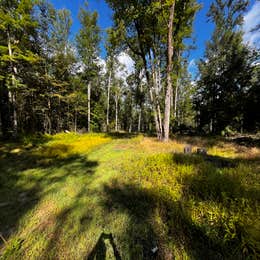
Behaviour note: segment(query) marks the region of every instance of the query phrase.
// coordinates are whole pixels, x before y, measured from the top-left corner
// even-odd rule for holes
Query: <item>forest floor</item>
[[[0,143],[0,259],[188,259],[226,259],[251,257],[256,259],[260,257],[260,148],[251,144],[247,146],[217,138],[179,137],[168,143],[162,143],[153,138],[132,135],[123,135],[87,134],[83,135],[67,134],[59,134],[54,136],[45,136],[38,138],[26,138],[20,143]],[[186,144],[192,144],[193,154],[183,154],[183,149]],[[207,147],[207,155],[199,155],[195,152],[197,147]]]

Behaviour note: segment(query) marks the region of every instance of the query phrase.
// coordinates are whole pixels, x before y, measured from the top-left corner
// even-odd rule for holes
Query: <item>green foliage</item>
[[[130,54],[132,58],[137,64],[143,68],[147,84],[146,90],[145,94],[149,97],[147,100],[151,108],[145,113],[150,113],[150,117],[154,117],[157,135],[160,139],[160,131],[162,135],[162,119],[163,109],[160,107],[164,107],[165,89],[161,85],[166,83],[167,57],[167,53],[168,33],[170,10],[174,2],[174,11],[172,43],[173,53],[172,61],[174,65],[171,72],[172,78],[177,79],[181,65],[179,56],[182,56],[186,46],[183,39],[190,38],[192,31],[192,25],[195,14],[200,7],[195,0],[187,1],[131,1],[123,2],[121,1],[107,0],[114,12],[115,31],[120,32],[121,36],[117,39],[122,42],[118,49],[130,49]]]
[[[220,133],[229,125],[238,131],[243,131],[243,129],[252,129],[252,125],[256,126],[258,119],[252,115],[250,117],[247,111],[247,106],[251,90],[255,88],[253,81],[254,71],[259,65],[254,64],[259,59],[259,54],[243,43],[243,34],[241,29],[243,12],[248,5],[248,1],[217,1],[212,4],[208,15],[215,24],[215,29],[213,33],[212,38],[207,44],[205,55],[205,59],[199,63],[200,79],[198,82],[197,96],[195,100],[196,108],[199,112],[197,117],[199,126],[209,132]]]
[[[226,126],[224,130],[221,131],[221,136],[225,136],[223,137],[228,136],[234,136],[237,132],[232,129],[232,127],[228,126]]]
[[[98,56],[99,50],[99,43],[101,39],[100,36],[100,29],[97,24],[98,16],[97,12],[92,13],[85,9],[81,8],[79,14],[79,19],[82,27],[77,36],[76,35],[77,49],[79,54],[84,65],[84,72],[90,74],[85,77],[91,78],[94,74],[95,76],[95,72],[91,72],[97,67],[96,63],[95,63]]]
[[[176,108],[175,115],[176,113],[176,118],[174,118],[176,124],[179,126],[194,127],[195,119],[196,112],[193,105],[192,98],[194,96],[196,89],[194,85],[192,84],[190,76],[187,69],[187,62],[183,61],[182,69],[179,73],[179,77],[176,81],[176,85],[175,90],[178,93],[175,93],[176,103]]]

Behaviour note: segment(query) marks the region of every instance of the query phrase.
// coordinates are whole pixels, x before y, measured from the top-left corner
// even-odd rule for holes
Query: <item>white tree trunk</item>
[[[177,111],[178,97],[178,93],[179,81],[177,78],[175,92],[174,107],[174,118],[178,117],[177,116]]]
[[[175,7],[175,2],[174,0],[171,6],[170,11],[170,12],[168,28],[168,40],[167,47],[168,51],[167,70],[167,86],[165,100],[165,105],[164,124],[164,135],[163,137],[164,141],[168,141],[169,139],[170,116],[171,105],[172,85],[172,80],[171,75],[173,67],[172,65],[173,51],[173,35],[172,37],[173,29],[173,23]]]
[[[88,87],[88,132],[92,131],[91,130],[91,86],[89,82]]]
[[[138,120],[138,132],[142,131],[141,130],[141,122],[142,114],[142,110],[140,107],[140,110]]]
[[[16,79],[15,75],[17,74],[17,70],[16,66],[13,65],[12,61],[11,61],[13,56],[12,52],[11,39],[10,35],[9,30],[7,30],[7,34],[8,48],[11,65],[12,75],[11,74],[12,82],[12,86],[13,90],[12,91],[8,90],[9,93],[8,94],[10,103],[12,104],[13,116],[12,114],[13,120],[13,126],[14,136],[17,136],[18,125],[17,116],[16,97],[15,94],[16,88],[17,82],[16,84]]]
[[[110,103],[109,105],[110,101],[110,96],[111,80],[111,72],[110,70],[108,83],[107,98],[107,108],[106,123],[106,129],[108,133],[109,130],[109,115]]]
[[[75,111],[74,122],[74,132],[77,133],[77,110],[75,107]]]
[[[115,100],[115,130],[117,133],[118,129],[118,96],[116,93]]]
[[[154,60],[152,60],[151,56],[155,56],[155,54],[153,53],[151,54],[150,55],[150,61],[152,69],[152,81],[153,85],[154,93],[155,94],[153,100],[154,100],[155,108],[156,113],[155,114],[156,119],[155,119],[157,124],[156,126],[156,130],[158,127],[157,134],[158,139],[162,138],[163,127],[162,126],[161,110],[160,106],[159,97],[160,90],[159,67],[157,68],[155,68]],[[153,91],[151,89],[150,93],[151,97],[153,95]]]

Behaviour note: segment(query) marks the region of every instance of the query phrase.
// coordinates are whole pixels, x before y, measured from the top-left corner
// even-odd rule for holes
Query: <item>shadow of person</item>
[[[121,257],[114,241],[114,239],[111,233],[107,234],[103,232],[102,232],[96,244],[89,255],[86,258],[86,260],[105,260],[106,258],[106,253],[107,249],[106,247],[105,240],[108,240],[113,249],[113,253],[116,260],[121,260]]]

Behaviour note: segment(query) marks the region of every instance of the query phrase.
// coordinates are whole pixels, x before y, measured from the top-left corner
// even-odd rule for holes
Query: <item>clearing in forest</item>
[[[260,189],[260,148],[241,146],[221,139],[182,138],[166,143],[161,143],[152,138],[139,136],[93,134],[80,135],[72,134],[59,134],[59,135],[25,139],[19,143],[0,143],[0,258],[7,259],[172,259],[177,258],[214,259],[250,257],[259,257],[260,225],[259,199]],[[197,147],[206,147],[209,155],[183,154],[183,149],[186,144],[191,144],[194,152]]]

